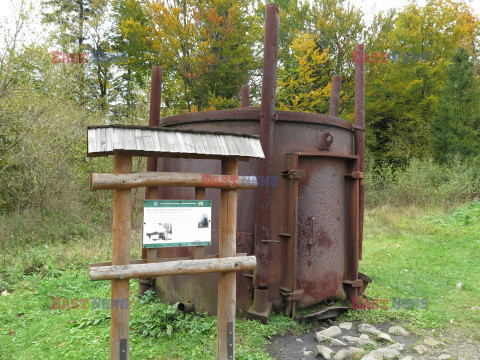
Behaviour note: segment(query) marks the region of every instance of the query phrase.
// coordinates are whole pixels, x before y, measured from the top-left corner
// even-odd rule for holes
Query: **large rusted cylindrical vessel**
[[[348,268],[348,249],[352,239],[350,231],[351,193],[356,180],[351,177],[358,157],[354,153],[354,131],[351,123],[341,119],[324,115],[277,111],[278,117],[274,125],[273,165],[271,174],[258,179],[259,186],[269,186],[272,194],[271,215],[273,225],[271,229],[272,237],[268,243],[268,299],[277,309],[288,304],[288,296],[297,296],[296,305],[301,308],[318,303],[328,298],[345,299],[344,282]],[[236,132],[259,134],[260,108],[243,108],[235,110],[206,112],[185,114],[162,119],[165,124],[179,128]],[[156,287],[161,297],[169,302],[188,301],[193,303],[198,311],[207,311],[215,315],[217,296],[217,275],[194,275],[156,278]],[[256,209],[256,190],[238,190],[237,253],[254,254],[254,241]],[[215,160],[165,159],[158,160],[158,171],[209,173],[220,174],[220,162]],[[218,254],[218,224],[220,192],[214,189],[206,189],[206,199],[212,200],[212,245],[205,249],[206,254]],[[246,311],[253,296],[253,274],[238,273],[237,281],[238,307]],[[194,189],[184,188],[161,188],[158,196],[162,199],[194,199]],[[240,163],[239,175],[257,175],[258,165],[256,160]],[[162,256],[173,257],[192,256],[191,248],[171,249],[162,249]],[[296,291],[298,295],[287,295]]]
[[[253,317],[266,321],[272,310],[284,310],[287,315],[295,316],[296,308],[304,308],[334,299],[342,300],[360,295],[369,279],[358,272],[358,264],[361,253],[363,217],[364,169],[364,62],[356,63],[355,106],[355,125],[338,117],[341,79],[338,75],[333,78],[330,115],[324,115],[275,110],[276,71],[278,47],[278,6],[268,2],[266,9],[265,42],[261,108],[249,107],[248,86],[243,86],[241,107],[237,109],[183,114],[162,119],[162,125],[184,129],[236,132],[259,135],[266,158],[240,163],[239,174],[257,176],[258,189],[238,191],[237,252],[257,256],[257,267],[255,273],[237,273],[237,307]],[[156,278],[156,292],[167,302],[187,301],[193,303],[198,311],[216,314],[218,275],[194,275]],[[158,158],[157,171],[221,174],[220,161],[211,160]],[[212,245],[205,248],[205,255],[218,255],[219,215],[220,191],[207,188],[205,198],[212,201]],[[194,199],[196,190],[185,188],[159,188],[159,199]],[[158,257],[171,258],[193,256],[192,248],[165,248],[158,251]],[[364,59],[364,49],[362,44],[355,49],[362,54],[354,58]]]

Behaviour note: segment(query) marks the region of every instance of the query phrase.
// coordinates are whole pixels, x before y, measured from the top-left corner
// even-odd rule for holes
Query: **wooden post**
[[[195,246],[193,249],[193,255],[194,259],[203,259],[204,257],[204,246]],[[195,199],[198,200],[205,200],[205,188],[195,188]]]
[[[217,360],[234,360],[235,356],[235,328],[236,294],[236,273],[233,272],[219,274],[217,317]],[[219,257],[235,257],[236,255],[237,190],[223,189],[221,191],[220,216]],[[227,158],[222,161],[222,175],[238,175],[238,158]]]
[[[112,280],[111,285],[111,328],[110,333],[111,355],[111,360],[129,360],[129,279],[124,280]],[[113,234],[112,265],[125,265],[130,263],[131,214],[131,189],[113,191]],[[132,156],[118,151],[114,154],[114,173],[132,173]]]

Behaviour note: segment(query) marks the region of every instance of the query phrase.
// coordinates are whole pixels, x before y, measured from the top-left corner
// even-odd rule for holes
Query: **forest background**
[[[35,9],[19,0],[15,15],[2,24],[2,44],[0,56],[0,224],[2,248],[6,257],[13,254],[14,248],[61,239],[68,241],[89,231],[91,224],[110,224],[111,193],[88,191],[88,173],[111,171],[111,160],[86,158],[86,126],[103,124],[147,124],[152,66],[163,66],[162,117],[187,112],[239,107],[241,84],[250,83],[252,106],[259,106],[261,87],[264,3],[253,0],[179,0],[157,1],[120,0],[41,0],[41,8]],[[422,6],[414,1],[399,9],[367,15],[347,1],[327,0],[280,0],[280,39],[277,96],[277,109],[321,113],[328,113],[332,75],[342,74],[342,92],[339,116],[350,121],[354,119],[354,47],[358,42],[366,45],[367,206],[383,204],[450,207],[477,197],[480,192],[480,62],[480,17],[468,3],[454,0],[433,0]],[[33,17],[41,18],[43,40],[28,41]],[[145,170],[145,164],[137,158],[134,170]],[[139,201],[144,194],[139,191],[135,195]]]

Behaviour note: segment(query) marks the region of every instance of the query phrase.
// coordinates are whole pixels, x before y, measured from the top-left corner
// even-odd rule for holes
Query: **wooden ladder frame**
[[[253,256],[236,256],[237,188],[255,188],[257,183],[238,175],[238,167],[239,157],[234,156],[221,158],[222,175],[168,173],[148,173],[149,181],[144,183],[133,180],[129,176],[132,172],[132,155],[124,151],[114,151],[114,174],[91,174],[91,188],[113,189],[113,220],[112,263],[91,264],[89,271],[89,280],[111,280],[111,300],[113,305],[129,299],[129,278],[149,277],[180,274],[219,273],[217,316],[217,359],[235,359],[236,271],[255,270],[257,259]],[[195,198],[200,200],[205,198],[205,187],[221,189],[220,214],[219,259],[204,258],[204,246],[194,247],[194,260],[171,259],[172,261],[156,262],[155,249],[147,249],[147,262],[139,261],[131,262],[130,256],[131,242],[131,187],[149,186],[150,199],[156,199],[158,195],[158,185],[169,186],[195,186]],[[110,337],[111,359],[120,360],[129,360],[129,306],[111,306],[111,324]],[[203,188],[198,186],[198,179],[192,179],[192,175],[197,175],[203,178],[218,179],[218,181],[208,181]],[[165,179],[165,174],[169,174],[170,181]]]

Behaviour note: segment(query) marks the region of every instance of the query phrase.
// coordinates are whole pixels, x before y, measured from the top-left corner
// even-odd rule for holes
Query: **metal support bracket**
[[[344,174],[344,176],[353,178],[354,179],[364,179],[365,177],[365,172],[355,171],[350,174]]]
[[[281,287],[280,290],[281,295],[285,297],[286,300],[295,301],[301,300],[304,290],[302,289],[297,289],[292,292],[291,293],[290,289],[283,287]]]
[[[279,243],[279,241],[277,240],[263,240],[260,242],[265,243],[269,243],[267,244],[274,243]]]
[[[119,356],[120,360],[127,360],[127,353],[128,355],[127,348],[127,340],[126,338],[122,338],[121,340],[120,338]]]
[[[281,171],[282,175],[291,179],[302,179],[306,177],[306,172],[305,170],[295,169],[286,169]]]
[[[362,287],[363,283],[363,281],[362,279],[358,279],[356,280],[344,280],[343,283],[349,285],[354,288]]]
[[[234,360],[234,322],[231,322],[231,321],[227,323],[227,333],[228,351],[228,360]]]

